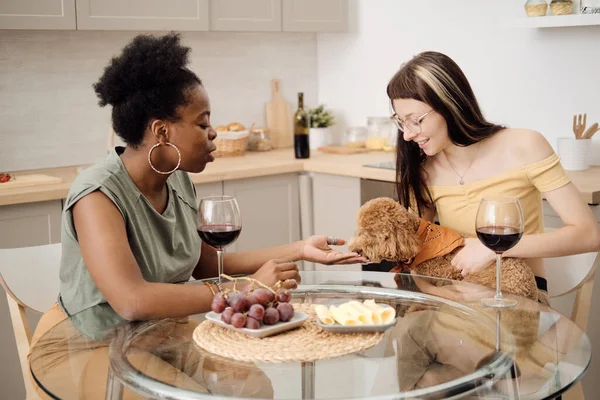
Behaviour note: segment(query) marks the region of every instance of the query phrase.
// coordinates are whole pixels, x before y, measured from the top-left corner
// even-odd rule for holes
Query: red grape
[[[245,326],[246,322],[246,316],[243,314],[238,312],[238,313],[233,314],[231,318],[231,325],[232,325],[236,328],[241,328]]]
[[[235,312],[241,312],[245,311],[246,305],[246,297],[243,295],[239,293],[232,293],[231,295],[230,293],[228,300],[228,304],[232,307]]]
[[[270,307],[266,309],[265,314],[263,318],[263,323],[266,325],[273,325],[280,321],[279,320],[280,317],[279,312],[274,308]]]
[[[226,300],[222,298],[218,298],[215,296],[212,301],[211,306],[212,311],[216,313],[220,313],[224,311],[227,306]]]
[[[259,329],[261,326],[261,322],[258,320],[252,317],[248,317],[246,321],[246,328],[251,329]]]
[[[287,290],[281,290],[283,291],[279,291],[277,295],[277,301],[281,303],[288,303],[291,299],[291,293]]]
[[[248,284],[246,286],[245,284],[241,290],[241,293],[246,294],[248,294],[250,292],[251,288],[252,285]]]
[[[253,318],[259,321],[262,321],[265,314],[265,310],[263,306],[259,304],[255,304],[250,307],[248,314],[248,316]]]
[[[294,313],[294,309],[292,305],[288,303],[281,303],[277,306],[277,310],[279,314],[281,322],[286,322],[290,320],[293,317]]]
[[[227,324],[231,324],[231,320],[234,313],[233,309],[231,307],[227,307],[221,314],[221,320]]]
[[[271,299],[273,294],[269,290],[260,288],[261,289],[255,289],[253,293],[255,297],[259,304],[266,306],[272,301]]]
[[[246,296],[246,301],[248,309],[249,308],[253,305],[255,304],[259,304],[258,300],[257,300],[255,295],[252,293],[251,293]]]

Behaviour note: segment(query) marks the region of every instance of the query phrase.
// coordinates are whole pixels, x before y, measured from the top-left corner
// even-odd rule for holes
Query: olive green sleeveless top
[[[188,174],[182,171],[175,172],[167,179],[168,201],[166,208],[162,214],[157,212],[134,184],[119,156],[125,148],[119,147],[112,150],[105,160],[81,172],[72,184],[64,206],[61,231],[62,255],[60,270],[60,287],[59,304],[70,318],[83,311],[90,316],[115,322],[120,319],[100,292],[90,275],[81,254],[76,232],[74,228],[72,211],[74,204],[83,197],[95,191],[101,191],[113,202],[120,212],[125,223],[129,245],[145,280],[150,282],[177,283],[188,281],[200,257],[201,242],[197,232],[195,219],[198,211],[194,186]],[[93,324],[102,322],[98,320],[85,328],[93,332]]]

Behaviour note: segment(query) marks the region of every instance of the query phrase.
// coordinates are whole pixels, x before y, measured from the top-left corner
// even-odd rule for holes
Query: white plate
[[[258,329],[236,328],[231,325],[227,324],[221,320],[221,315],[212,311],[206,314],[206,319],[225,328],[240,332],[252,337],[263,338],[290,330],[300,326],[308,319],[308,315],[303,312],[295,312],[291,320],[286,322],[279,322],[274,325],[263,325]]]
[[[332,325],[327,325],[322,323],[320,319],[316,316],[317,325],[323,329],[330,332],[339,333],[362,333],[379,332],[383,332],[395,325],[397,317],[391,322],[387,324],[360,325],[348,326],[342,325],[336,322]],[[378,304],[387,307],[392,307],[386,304]]]
[[[350,326],[341,325],[337,323],[332,325],[328,325],[322,324],[320,320],[317,317],[317,325],[323,329],[323,330],[335,333],[362,333],[383,332],[395,325],[396,319],[391,322],[387,324],[360,325]]]

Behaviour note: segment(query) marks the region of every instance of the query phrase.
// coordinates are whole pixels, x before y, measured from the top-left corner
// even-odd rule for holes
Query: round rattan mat
[[[194,342],[202,348],[214,354],[239,361],[275,363],[294,362],[307,362],[338,357],[364,350],[377,344],[383,339],[383,333],[331,333],[320,328],[317,324],[314,306],[305,304],[293,304],[296,311],[306,312],[310,317],[300,327],[289,331],[260,339],[251,337],[242,333],[219,326],[209,321],[204,321],[195,328],[193,335]]]

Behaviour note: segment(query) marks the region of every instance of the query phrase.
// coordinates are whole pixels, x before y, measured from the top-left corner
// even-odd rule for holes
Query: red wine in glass
[[[202,226],[198,233],[201,239],[206,243],[216,249],[223,249],[235,241],[241,233],[241,226],[231,225],[225,224],[227,225],[208,225]]]
[[[217,270],[219,283],[221,283],[221,276],[224,272],[223,259],[223,253],[225,248],[233,243],[239,236],[241,232],[242,224],[239,208],[236,199],[230,196],[213,196],[201,198],[197,219],[197,228],[200,238],[207,244],[215,249],[217,253]]]
[[[514,307],[518,302],[512,298],[503,298],[501,291],[501,278],[502,254],[516,245],[522,237],[524,228],[524,220],[520,203],[518,199],[512,197],[502,196],[491,196],[482,198],[479,207],[476,219],[476,227],[477,236],[482,243],[491,250],[496,253],[496,293],[494,298],[486,298],[481,300],[482,305],[486,306],[499,308]]]
[[[523,232],[514,227],[506,226],[486,226],[477,228],[477,236],[482,243],[496,253],[502,253],[510,249],[516,245],[522,236]]]

